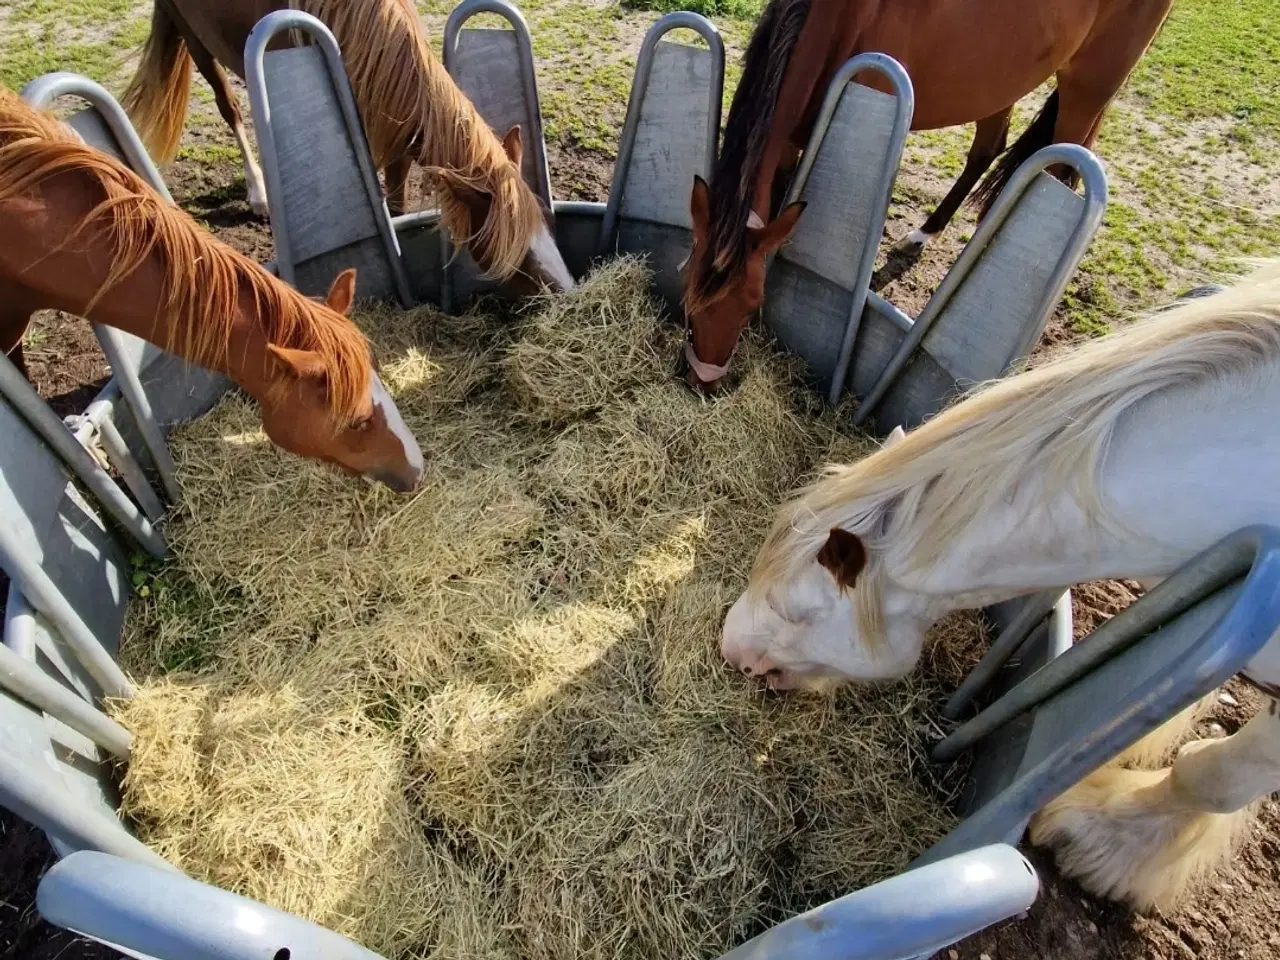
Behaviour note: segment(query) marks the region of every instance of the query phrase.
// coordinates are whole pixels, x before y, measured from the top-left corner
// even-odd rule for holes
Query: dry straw
[[[678,334],[659,321],[642,264],[624,260],[605,267],[575,292],[541,302],[516,324],[479,316],[373,313],[364,318],[383,355],[383,373],[427,458],[426,482],[416,497],[402,499],[278,452],[265,439],[247,402],[234,396],[175,438],[185,503],[168,528],[178,558],[131,613],[124,652],[142,692],[115,712],[136,735],[136,753],[124,779],[124,806],[146,841],[188,872],[333,927],[391,958],[711,957],[792,913],[893,873],[948,829],[944,792],[923,760],[921,728],[943,682],[952,684],[975,639],[971,621],[954,621],[923,679],[825,697],[773,696],[720,663],[717,640],[724,611],[738,594],[776,504],[827,459],[853,459],[869,448],[795,381],[795,372],[756,339],[743,344],[738,390],[712,401],[699,400],[670,377]]]

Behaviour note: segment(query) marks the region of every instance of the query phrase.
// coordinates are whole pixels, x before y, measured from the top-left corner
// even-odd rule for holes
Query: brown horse
[[[0,349],[21,363],[20,342],[34,310],[59,309],[130,332],[195,363],[230,376],[261,404],[264,431],[280,447],[301,455],[327,461],[406,493],[418,486],[423,470],[422,453],[374,370],[369,341],[344,315],[351,305],[355,284],[354,270],[337,278],[325,304],[310,300],[201,229],[190,217],[164,200],[121,163],[84,145],[69,128],[29,107],[0,86],[0,258]]]
[[[434,55],[411,0],[155,0],[150,31],[138,70],[121,101],[155,159],[165,163],[176,154],[187,111],[192,61],[211,86],[221,115],[234,132],[243,155],[250,202],[260,215],[267,210],[262,177],[248,144],[240,111],[222,66],[244,77],[243,52],[247,36],[261,17],[278,9],[300,9],[317,17],[333,31],[342,51],[376,167],[386,173],[389,206],[394,214],[403,210],[406,179],[413,160],[424,166],[435,189],[445,227],[489,275],[527,294],[545,286],[557,291],[572,288],[573,280],[554,241],[551,213],[521,177],[522,144],[520,127],[514,127],[500,141]]]
[[[843,63],[860,52],[885,52],[901,62],[911,78],[915,93],[914,130],[934,129],[977,121],[977,129],[965,168],[946,198],[906,243],[917,249],[944,228],[982,175],[1005,149],[1011,110],[1018,100],[1056,74],[1057,88],[1028,129],[1007,152],[978,193],[984,212],[1020,164],[1038,149],[1059,141],[1092,146],[1104,111],[1163,23],[1173,0],[770,0],[752,37],[710,186],[696,178],[691,201],[694,245],[686,276],[685,309],[691,324],[689,383],[700,388],[714,387],[723,376],[747,316],[763,302],[766,257],[789,235],[803,208],[795,204],[769,223],[774,196],[808,137],[831,78]],[[887,90],[878,74],[870,85]]]

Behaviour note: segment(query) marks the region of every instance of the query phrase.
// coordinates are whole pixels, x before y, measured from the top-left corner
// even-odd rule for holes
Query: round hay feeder
[[[131,549],[163,554],[166,545],[151,525],[177,496],[164,429],[207,411],[227,386],[113,330],[99,332],[116,377],[73,428],[80,442],[101,440],[130,494],[91,461],[3,357],[0,361],[4,517],[0,559],[12,578],[0,661],[0,803],[45,830],[64,859],[42,882],[38,906],[47,919],[145,958],[375,957],[330,930],[182,876],[119,821],[110,761],[129,757],[130,734],[96,708],[103,696],[130,693],[114,661],[129,595]],[[990,653],[945,709],[952,718],[994,691],[996,701],[942,742],[941,756],[977,749],[963,824],[903,873],[781,924],[731,951],[726,957],[838,957],[877,960],[922,956],[1029,907],[1039,887],[1033,871],[1014,848],[1032,811],[1240,667],[1273,632],[1280,613],[1264,602],[1277,543],[1265,533],[1234,539],[1174,578],[1175,587],[1110,622],[1095,654],[1071,655],[1070,599],[1056,591],[990,611],[1001,631]],[[814,387],[834,402],[851,390],[879,432],[920,423],[966,383],[999,375],[1031,350],[1100,221],[1107,190],[1099,163],[1084,149],[1058,145],[1035,155],[1019,173],[919,316],[913,319],[867,288],[911,112],[910,82],[898,64],[880,54],[852,60],[833,84],[791,193],[812,201],[793,243],[773,263],[764,320],[784,347],[804,358]],[[688,190],[694,173],[709,173],[719,128],[725,52],[713,25],[692,13],[671,14],[657,22],[643,43],[607,204],[552,201],[528,31],[518,11],[503,0],[467,0],[451,15],[445,34],[445,64],[498,130],[519,121],[532,135],[524,170],[531,185],[555,206],[557,241],[578,276],[603,255],[640,252],[650,257],[656,294],[678,311],[680,266],[689,248]],[[362,296],[452,306],[490,287],[466,254],[455,256],[430,211],[390,219],[382,199],[335,40],[322,25],[303,13],[272,13],[255,28],[246,48],[248,83],[270,197],[279,274],[307,293],[320,293],[341,268],[359,267]],[[23,93],[38,105],[72,94],[90,103],[72,122],[88,142],[122,157],[164,190],[118,107],[100,87],[69,74],[35,80]],[[1081,172],[1085,190],[1079,195],[1043,171],[1062,162]],[[309,34],[311,45],[271,51],[270,38],[287,29]],[[479,31],[465,25],[477,13],[498,13],[513,29]],[[888,77],[893,94],[880,93],[853,80],[867,70]],[[1224,622],[1244,609],[1250,630],[1230,632]],[[676,28],[695,31],[698,47],[666,38]],[[1159,649],[1141,638],[1163,623]]]

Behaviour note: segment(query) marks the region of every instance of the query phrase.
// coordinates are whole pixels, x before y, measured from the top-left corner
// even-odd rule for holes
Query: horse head
[[[711,190],[701,177],[695,176],[690,205],[693,245],[686,266],[684,302],[688,333],[684,347],[685,377],[691,388],[710,393],[720,386],[747,320],[764,302],[767,259],[789,237],[806,205],[802,201],[790,204],[768,224],[752,213],[745,225],[724,225],[720,217],[713,223]]]
[[[841,682],[895,679],[908,674],[918,660],[928,626],[932,623],[917,594],[889,588],[861,536],[836,526],[814,544],[809,555],[777,555],[754,570],[748,588],[731,607],[723,624],[722,654],[728,663],[750,676],[763,678],[772,689],[815,689]],[[886,439],[886,447],[898,442],[904,435],[899,427]]]
[[[431,171],[440,187],[442,215],[451,235],[466,245],[477,265],[488,275],[501,281],[515,295],[527,295],[544,291],[561,292],[574,288],[574,280],[555,242],[553,214],[521,176],[523,153],[521,127],[513,126],[502,140],[503,159],[489,159],[476,176],[443,167]]]
[[[385,485],[398,492],[411,492],[419,485],[423,471],[423,457],[419,447],[373,367],[371,354],[364,354],[364,368],[354,373],[354,380],[367,386],[352,410],[335,423],[335,378],[352,376],[335,370],[318,351],[290,348],[267,343],[267,388],[260,399],[264,431],[277,446],[301,456],[321,460]],[[323,304],[314,302],[314,309],[332,315],[323,319],[331,323],[351,324],[346,317],[354,298],[356,273],[352,268],[337,276]]]

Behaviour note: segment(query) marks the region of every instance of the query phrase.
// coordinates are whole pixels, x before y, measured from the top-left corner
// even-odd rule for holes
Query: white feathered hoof
[[[261,191],[250,188],[248,195],[248,201],[252,211],[256,216],[266,219],[269,215],[269,209],[265,191]]]
[[[923,251],[934,236],[917,229],[909,233],[898,242],[893,249],[894,254],[915,255]]]
[[[1171,909],[1194,885],[1230,857],[1242,826],[1248,822],[1248,809],[1229,814],[1205,813],[1190,809],[1176,798],[1170,770],[1128,770],[1110,766],[1098,770],[1047,805],[1032,820],[1028,836],[1034,845],[1052,849],[1059,869],[1095,895],[1123,902],[1140,911]]]

